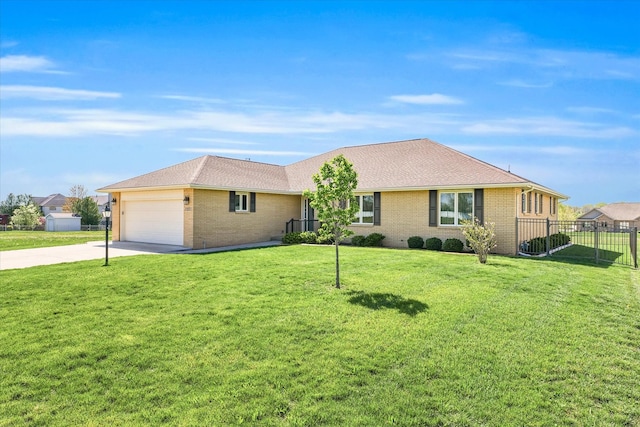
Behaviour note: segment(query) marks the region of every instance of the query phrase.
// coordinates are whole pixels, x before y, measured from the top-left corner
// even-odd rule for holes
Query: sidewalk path
[[[38,266],[105,258],[105,241],[100,242],[89,242],[85,244],[72,245],[10,251],[0,251],[0,270],[17,269]],[[180,246],[165,245],[129,242],[109,242],[109,258],[147,254],[182,253],[187,254],[219,252],[279,245],[279,240],[259,243],[197,250],[190,250]]]

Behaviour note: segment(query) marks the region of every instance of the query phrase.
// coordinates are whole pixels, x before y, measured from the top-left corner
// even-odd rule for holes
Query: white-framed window
[[[526,194],[523,189],[521,195],[521,210],[523,214],[526,213]]]
[[[619,229],[622,230],[628,230],[630,229],[630,225],[629,221],[620,221],[619,224]]]
[[[450,226],[455,226],[459,225],[464,221],[473,219],[473,192],[440,192],[439,203],[439,225]]]
[[[374,194],[363,194],[361,195],[355,195],[356,203],[358,206],[358,210],[356,213],[356,220],[352,223],[357,224],[373,224],[374,220]]]
[[[236,192],[235,195],[235,211],[238,212],[247,212],[249,209],[249,193],[240,192]]]

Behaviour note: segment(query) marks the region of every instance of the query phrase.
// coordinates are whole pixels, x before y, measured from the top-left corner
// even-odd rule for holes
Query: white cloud
[[[95,135],[107,135],[130,136],[159,132],[172,132],[189,131],[190,135],[217,132],[241,135],[250,140],[250,135],[324,135],[352,131],[376,132],[386,130],[407,134],[422,135],[452,134],[536,136],[556,136],[576,138],[624,138],[639,135],[638,130],[628,127],[590,121],[568,120],[553,116],[535,117],[472,119],[464,115],[434,113],[404,114],[352,113],[275,109],[248,109],[242,112],[216,111],[170,111],[165,113],[145,112],[136,112],[108,109],[38,109],[4,112],[0,119],[0,130],[5,138],[16,136],[61,137],[85,137]],[[225,144],[247,144],[245,140],[190,137],[194,141]]]
[[[299,151],[282,151],[260,150],[227,149],[225,148],[180,148],[175,151],[194,153],[212,153],[225,154],[248,155],[284,156],[305,156],[314,155],[314,153],[303,152]]]
[[[42,100],[92,100],[100,98],[120,98],[121,94],[113,92],[104,92],[69,89],[54,87],[15,85],[8,85],[4,86],[0,86],[0,98],[4,99],[13,98],[28,98]]]
[[[54,69],[55,65],[53,62],[42,56],[10,55],[0,58],[0,72],[4,73],[7,72],[32,72],[49,73],[64,74],[66,73]]]
[[[243,145],[257,145],[257,143],[253,142],[222,138],[213,138],[195,137],[191,137],[186,140],[200,142],[218,143],[222,144]]]
[[[552,86],[552,83],[531,83],[518,79],[514,79],[512,80],[506,81],[499,83],[500,85],[524,88],[548,88]]]
[[[218,104],[225,103],[225,101],[220,99],[214,98],[197,97],[193,96],[173,95],[163,95],[159,98],[167,99],[183,101],[189,102],[206,103],[213,103]]]
[[[465,104],[462,100],[454,97],[436,93],[432,94],[416,95],[395,95],[390,97],[391,100],[399,102],[411,104],[428,105],[444,105]]]
[[[611,79],[634,80],[640,79],[640,56],[624,56],[609,52],[547,49],[540,49],[514,46],[513,48],[500,50],[490,49],[481,50],[477,49],[463,50],[444,54],[457,61],[462,61],[465,66],[473,65],[480,66],[485,65],[518,64],[532,67],[538,71],[553,72],[556,77],[567,79],[575,78],[586,79]],[[460,69],[460,63],[456,62],[451,67]]]
[[[569,107],[565,109],[569,112],[589,115],[605,113],[607,114],[616,113],[616,111],[611,109],[605,108],[593,107],[584,106],[580,107]]]
[[[534,135],[557,136],[580,138],[617,138],[630,137],[637,134],[637,131],[627,127],[608,126],[596,123],[565,120],[554,117],[531,117],[514,119],[510,118],[504,119],[490,120],[475,123],[465,126],[461,130],[465,133],[483,135]]]
[[[6,41],[2,41],[0,44],[0,48],[9,48],[17,46],[19,44],[17,41],[7,40]]]
[[[104,135],[134,135],[146,132],[178,130],[203,130],[250,134],[315,134],[360,129],[392,127],[398,125],[389,117],[361,114],[347,114],[343,113],[262,111],[241,113],[202,111],[188,111],[170,114],[143,113],[101,109],[49,109],[47,110],[32,110],[30,116],[18,117],[6,114],[0,117],[0,126],[3,136],[37,136],[50,137]]]
[[[489,145],[476,145],[454,144],[451,147],[457,150],[468,153],[475,152],[498,152],[502,153],[507,152],[528,153],[547,154],[570,156],[583,155],[581,154],[592,155],[596,154],[596,150],[566,145],[560,146],[543,146],[537,145],[533,146],[523,145],[503,145],[499,144]]]

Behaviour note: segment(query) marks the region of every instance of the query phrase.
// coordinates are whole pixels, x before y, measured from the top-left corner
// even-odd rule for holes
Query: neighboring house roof
[[[580,220],[591,220],[596,219],[603,215],[604,215],[614,220],[623,221],[633,221],[640,220],[640,203],[623,203],[615,203],[596,208],[579,217]]]
[[[46,197],[32,197],[32,201],[42,207],[49,207],[56,206],[54,207],[64,206],[66,202],[66,196],[58,193],[56,194],[52,194]]]
[[[562,198],[566,196],[521,177],[435,142],[428,139],[416,139],[405,141],[344,147],[285,166],[281,166],[215,156],[205,156],[101,188],[101,192],[166,187],[184,187],[222,189],[241,189],[289,193],[300,193],[306,189],[314,189],[312,175],[318,172],[323,163],[342,153],[353,165],[358,174],[358,191],[384,190],[388,191],[414,189],[468,187],[505,187],[520,186],[541,189]]]
[[[107,195],[98,195],[94,196],[88,196],[99,206],[101,206],[107,204],[109,201],[109,196]]]
[[[64,219],[69,219],[76,218],[80,219],[81,217],[71,213],[48,213],[45,218]]]

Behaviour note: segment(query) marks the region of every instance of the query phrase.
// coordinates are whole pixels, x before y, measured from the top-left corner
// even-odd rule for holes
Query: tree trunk
[[[340,280],[339,275],[340,277],[339,264],[339,242],[337,238],[335,242],[336,258],[336,288],[340,290]]]

